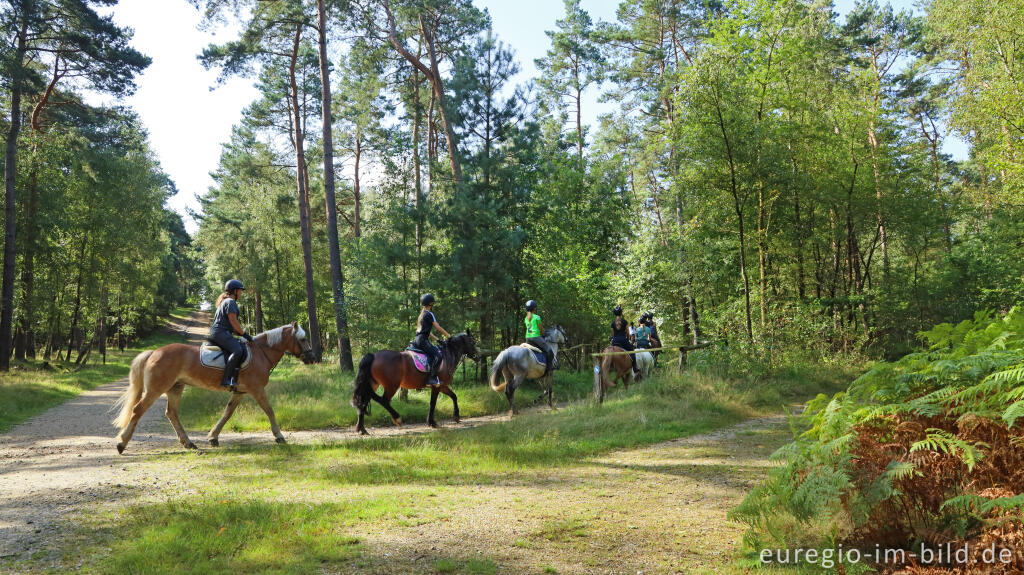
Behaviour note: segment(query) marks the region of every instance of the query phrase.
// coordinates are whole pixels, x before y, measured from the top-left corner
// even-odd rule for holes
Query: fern
[[[925,449],[958,456],[967,467],[969,471],[972,470],[977,461],[982,458],[983,454],[979,448],[990,447],[982,441],[972,445],[950,433],[944,430],[935,428],[929,428],[925,439],[915,442],[909,451],[914,452]]]

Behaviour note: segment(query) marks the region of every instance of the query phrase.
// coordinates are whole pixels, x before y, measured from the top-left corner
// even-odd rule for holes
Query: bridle
[[[299,345],[300,351],[299,357],[304,363],[308,363],[312,362],[313,351],[310,343],[307,338],[300,338],[293,334],[293,336]]]

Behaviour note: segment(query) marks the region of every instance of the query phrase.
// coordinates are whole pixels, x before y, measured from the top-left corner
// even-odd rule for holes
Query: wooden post
[[[687,351],[685,347],[679,347],[679,353],[678,370],[681,374],[685,370],[687,363]]]

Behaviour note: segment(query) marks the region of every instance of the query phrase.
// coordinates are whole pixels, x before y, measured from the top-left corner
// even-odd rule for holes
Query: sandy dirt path
[[[167,399],[162,397],[145,413],[124,456],[117,455],[112,408],[127,384],[126,378],[95,388],[0,435],[0,559],[24,559],[59,543],[61,521],[93,501],[129,498],[132,488],[150,484],[168,487],[177,482],[170,473],[163,473],[146,462],[147,457],[157,453],[184,452],[164,414]],[[309,431],[284,431],[289,443],[329,442],[360,438],[351,427]],[[205,339],[210,319],[208,312],[195,312],[188,320],[170,322],[168,328],[193,344]],[[221,445],[272,443],[273,439],[269,431],[226,432],[221,435]],[[430,432],[424,423],[401,427],[370,428],[370,438]],[[468,428],[504,419],[505,414],[463,419],[460,428]],[[201,446],[205,445],[206,429],[188,429],[189,436]]]
[[[111,482],[125,470],[126,460],[116,456],[114,436],[117,432],[111,423],[114,413],[110,410],[128,383],[126,378],[102,385],[11,429],[8,433],[0,435],[0,558],[30,554],[56,532],[58,520],[81,503],[104,495],[102,486]],[[142,444],[167,446],[165,441],[154,442],[153,439],[173,438],[173,431],[164,416],[166,400],[162,397],[141,419],[135,438]],[[170,322],[167,328],[191,342],[200,341],[206,334],[209,318],[207,312],[195,312],[188,320]]]

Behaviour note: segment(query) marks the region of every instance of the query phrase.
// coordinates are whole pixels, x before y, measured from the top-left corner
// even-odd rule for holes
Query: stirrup
[[[441,384],[440,380],[438,376],[434,376],[432,377],[428,377],[425,384],[427,386],[435,387],[440,385]]]

